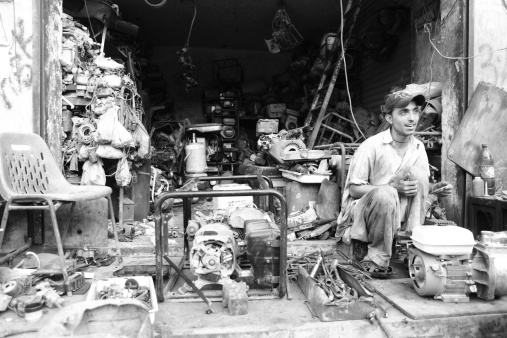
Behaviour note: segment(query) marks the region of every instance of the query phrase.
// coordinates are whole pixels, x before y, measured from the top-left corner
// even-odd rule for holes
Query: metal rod
[[[200,289],[196,287],[192,280],[191,280],[186,276],[185,275],[182,270],[180,270],[176,264],[170,260],[168,256],[164,254],[163,258],[164,258],[177,273],[180,276],[184,279],[187,284],[191,286],[194,291],[203,299],[210,308],[211,310],[211,305],[212,305],[211,301],[204,295]]]
[[[112,220],[113,232],[115,240],[116,253],[118,260],[119,264],[123,262],[120,248],[119,247],[119,242],[116,224],[114,213],[114,210],[112,202],[111,195],[107,195],[108,202],[110,215]]]
[[[182,198],[184,199],[198,197],[219,197],[242,196],[261,196],[270,195],[275,197],[279,200],[281,205],[280,218],[280,260],[279,297],[283,298],[286,292],[287,285],[285,276],[287,263],[287,207],[285,199],[281,193],[276,190],[269,189],[267,190],[248,190],[226,191],[201,191],[197,192],[191,191],[180,191],[168,192],[160,195],[154,206],[156,243],[155,244],[156,268],[156,285],[157,297],[161,303],[164,299],[163,289],[163,256],[167,254],[163,252],[164,245],[163,244],[167,239],[167,234],[162,234],[162,206],[164,201],[170,198]]]
[[[18,255],[27,250],[31,247],[32,243],[32,238],[28,238],[28,242],[23,246],[17,249],[13,252],[5,256],[0,259],[0,264],[2,264],[17,256]]]
[[[176,273],[171,276],[163,291],[164,296],[165,295],[170,292],[178,280],[179,274]],[[179,263],[178,267],[181,271],[183,269],[185,261],[185,257],[183,256]]]
[[[63,283],[65,286],[68,279],[68,274],[65,261],[62,242],[57,222],[57,219],[55,209],[53,206],[53,204],[49,204],[49,209],[52,222],[53,226],[53,229],[56,241],[58,253],[62,265]],[[67,291],[69,290],[64,290]]]

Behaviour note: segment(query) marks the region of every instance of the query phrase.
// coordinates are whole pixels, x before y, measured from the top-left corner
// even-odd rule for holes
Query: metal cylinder
[[[186,160],[185,167],[187,173],[204,173],[206,168],[206,151],[204,143],[194,142],[196,143],[190,143],[185,146]]]

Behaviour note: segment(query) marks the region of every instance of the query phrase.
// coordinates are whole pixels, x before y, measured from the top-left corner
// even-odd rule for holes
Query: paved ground
[[[382,316],[372,322],[365,318],[345,321],[323,322],[313,316],[305,303],[306,298],[297,284],[289,283],[288,288],[290,299],[250,300],[248,314],[243,316],[230,316],[227,309],[222,308],[219,302],[213,303],[215,314],[205,314],[207,308],[201,300],[195,297],[184,302],[170,300],[160,303],[155,322],[156,335],[160,337],[350,337],[358,334],[362,338],[373,337],[507,337],[507,317],[506,313],[468,316],[455,316],[452,312],[441,318],[427,320],[412,320],[383,298],[377,295],[375,299],[381,309],[379,313],[387,313],[387,318]],[[154,234],[148,229],[145,235],[137,238],[132,242],[125,242],[121,245],[125,257],[123,265],[147,265],[154,264],[153,248]],[[37,329],[49,322],[61,310],[47,309],[42,319],[35,323],[28,323],[11,311],[0,313],[0,333],[6,329],[32,328]],[[319,246],[330,249],[334,248],[334,241],[308,241],[289,243],[289,252],[312,252]],[[114,276],[113,272],[122,267],[116,262],[109,266],[95,270],[95,280]],[[181,237],[170,240],[171,256],[180,256],[182,245]],[[85,300],[86,295],[75,295],[71,297],[65,297],[65,307]],[[394,262],[395,279],[407,277],[401,262]],[[174,222],[175,227],[182,227],[181,213],[177,210]],[[36,333],[15,336],[18,337],[37,337]],[[115,242],[110,241],[110,247]]]

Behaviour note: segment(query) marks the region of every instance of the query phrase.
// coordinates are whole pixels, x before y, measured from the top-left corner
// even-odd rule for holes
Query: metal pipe
[[[356,148],[360,146],[362,144],[358,143],[347,143],[337,142],[335,143],[323,145],[319,145],[314,147],[316,149],[321,149],[332,148],[339,145],[340,143],[344,145],[346,149],[347,148]]]
[[[0,264],[2,264],[17,256],[18,255],[27,250],[31,247],[32,243],[32,238],[29,238],[27,243],[23,246],[17,249],[13,252],[5,256],[0,259]]]
[[[191,191],[178,191],[163,193],[155,203],[154,210],[156,243],[155,244],[156,268],[156,287],[157,297],[160,302],[164,302],[163,285],[163,259],[168,259],[168,252],[164,252],[164,241],[167,241],[167,234],[163,234],[162,227],[162,206],[164,201],[170,198],[181,198],[185,200],[189,198],[200,197],[219,197],[242,196],[264,196],[266,195],[275,197],[279,200],[281,205],[280,218],[280,260],[279,297],[283,298],[286,293],[287,281],[285,277],[286,273],[287,259],[287,207],[285,199],[281,193],[272,189],[266,190],[248,190],[226,191],[201,191],[197,192]]]

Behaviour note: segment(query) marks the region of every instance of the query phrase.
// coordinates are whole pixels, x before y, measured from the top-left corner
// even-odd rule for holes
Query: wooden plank
[[[413,288],[412,282],[410,278],[402,278],[404,279],[386,280],[368,280],[367,283],[374,288],[377,293],[378,293],[406,315],[413,319],[429,319],[450,317],[497,314],[507,313],[507,297],[500,298],[493,301],[486,301],[476,298],[471,298],[469,303],[445,303],[439,300],[435,300],[431,297],[422,297],[417,294]]]
[[[448,148],[457,131],[465,110],[467,102],[466,82],[467,76],[467,69],[463,61],[458,61],[441,57],[430,44],[427,33],[422,28],[418,30],[412,30],[412,49],[413,63],[412,83],[425,83],[431,81],[437,81],[443,83],[442,104],[443,109],[442,118],[442,138],[443,142],[441,150],[442,162],[441,168],[442,180],[450,182],[455,188],[451,195],[441,200],[447,214],[447,218],[460,225],[464,224],[465,216],[466,172],[454,163],[448,160]],[[432,41],[435,45],[444,55],[453,56],[462,56],[466,55],[467,37],[466,31],[467,23],[467,6],[466,2],[450,0],[440,0],[440,11],[447,13],[445,24],[436,29],[432,26]],[[412,12],[416,13],[425,7],[425,1],[412,2]],[[414,18],[412,18],[412,27],[414,27]]]
[[[43,108],[41,112],[42,113],[41,120],[45,124],[41,127],[42,131],[41,134],[46,141],[57,163],[61,163],[62,159],[62,146],[61,142],[63,134],[62,125],[62,105],[61,101],[62,91],[62,77],[61,66],[59,61],[62,39],[62,24],[61,20],[62,8],[62,1],[44,0],[42,3],[42,16],[44,31],[42,41],[42,64],[44,71],[41,86],[41,104]]]
[[[475,176],[479,176],[477,160],[481,148],[481,144],[486,143],[493,154],[495,161],[495,168],[498,185],[496,186],[500,186],[507,180],[507,149],[505,146],[506,141],[507,119],[505,119],[507,103],[507,92],[499,88],[492,84],[481,82],[477,88],[473,96],[468,109],[452,142],[449,149],[449,158],[468,172]]]

